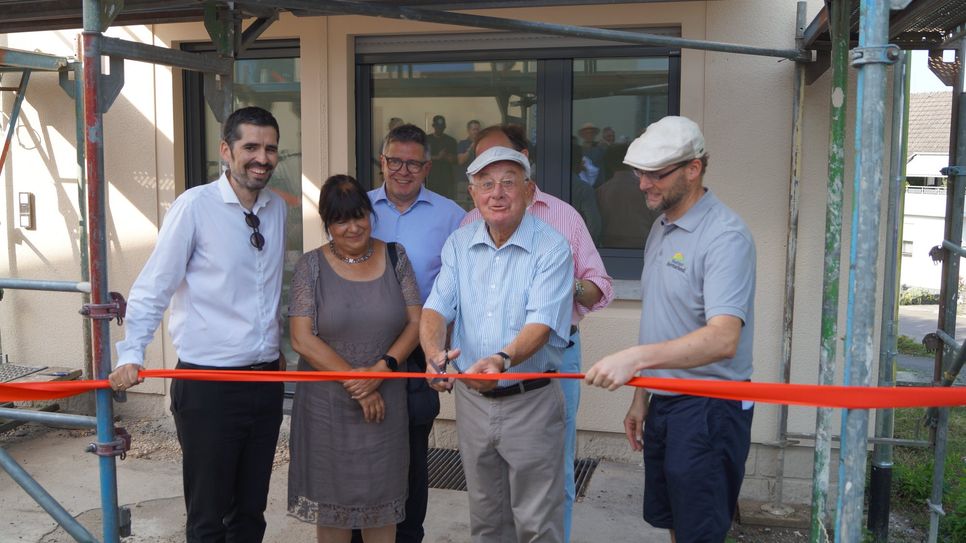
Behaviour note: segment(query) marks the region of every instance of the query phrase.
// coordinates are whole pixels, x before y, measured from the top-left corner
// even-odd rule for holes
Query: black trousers
[[[429,485],[428,464],[428,451],[429,437],[433,424],[431,420],[428,424],[410,425],[409,430],[410,461],[408,479],[408,487],[409,491],[406,503],[406,517],[401,523],[397,524],[396,543],[420,543],[424,537],[423,523],[426,517]]]
[[[187,514],[186,539],[187,543],[261,543],[266,525],[264,518],[272,466],[282,417],[283,383],[210,382],[175,379],[171,385],[171,407],[183,456],[183,483]],[[178,369],[211,369],[178,361]],[[278,369],[276,365],[259,369]]]

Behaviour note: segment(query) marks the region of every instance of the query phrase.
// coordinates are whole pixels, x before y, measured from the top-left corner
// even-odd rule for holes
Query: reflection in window
[[[430,189],[452,199],[468,210],[473,206],[467,191],[466,167],[474,158],[471,148],[472,139],[479,128],[494,124],[509,123],[523,125],[532,141],[536,131],[536,61],[501,60],[484,62],[449,62],[382,64],[373,65],[371,70],[372,108],[372,140],[373,188],[382,185],[379,162],[383,138],[390,128],[400,122],[413,123],[429,134],[429,155],[434,161],[425,185]]]
[[[668,114],[669,60],[665,57],[621,58],[575,59],[573,63],[573,152],[580,155],[572,161],[571,204],[580,211],[598,247],[641,249],[657,214],[648,210],[636,176],[622,161],[627,147],[648,125]]]

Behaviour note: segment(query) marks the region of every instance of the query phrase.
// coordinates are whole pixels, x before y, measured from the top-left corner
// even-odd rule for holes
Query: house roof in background
[[[916,93],[910,94],[907,158],[922,153],[939,153],[948,155],[951,120],[952,91],[942,91],[940,92]]]

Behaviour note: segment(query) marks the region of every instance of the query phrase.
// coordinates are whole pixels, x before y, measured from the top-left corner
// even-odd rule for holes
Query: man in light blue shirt
[[[466,212],[455,202],[430,190],[423,185],[433,163],[427,160],[426,135],[419,127],[409,124],[396,127],[386,137],[381,158],[385,182],[383,186],[368,192],[377,217],[373,224],[373,236],[386,242],[398,242],[404,246],[412,263],[423,302],[427,298],[440,268],[440,254],[444,243],[451,233],[457,229]]]
[[[470,193],[483,219],[460,228],[447,240],[442,253],[442,267],[424,309],[420,327],[421,342],[428,361],[441,370],[451,361],[459,372],[471,374],[504,374],[508,379],[486,380],[435,381],[437,389],[455,388],[457,432],[469,493],[471,536],[473,542],[534,541],[558,543],[563,541],[564,494],[563,490],[564,400],[558,381],[545,378],[526,380],[512,379],[513,373],[552,372],[559,368],[568,343],[573,291],[573,263],[568,242],[552,227],[526,212],[535,192],[527,156],[507,147],[492,147],[472,162],[468,169]],[[453,350],[446,350],[447,326],[453,322]]]
[[[398,242],[405,248],[415,273],[422,301],[426,301],[440,268],[440,254],[444,243],[451,233],[457,229],[466,212],[454,202],[426,188],[424,182],[433,165],[427,158],[427,136],[423,130],[409,123],[392,129],[386,137],[380,158],[385,184],[368,193],[375,212],[372,236],[386,242]],[[410,462],[409,467],[409,494],[407,499],[405,520],[397,525],[396,543],[419,543],[424,537],[423,522],[426,513],[429,480],[427,460],[429,437],[434,420],[439,411],[438,393],[421,380],[410,380],[408,385]],[[417,347],[408,360],[407,371],[424,372],[426,367],[422,350]]]

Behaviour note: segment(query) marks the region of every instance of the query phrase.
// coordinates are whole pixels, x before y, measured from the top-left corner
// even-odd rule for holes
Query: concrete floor
[[[15,459],[97,538],[101,540],[99,481],[96,457],[82,451],[92,439],[77,432],[39,430],[11,443],[1,443]],[[574,543],[609,541],[668,542],[667,531],[652,529],[641,518],[643,472],[640,466],[602,462],[591,479],[586,497],[575,505],[573,536]],[[160,461],[130,457],[118,463],[119,502],[131,506],[133,537],[123,539],[126,543],[163,543],[183,541],[184,509],[181,487],[180,463],[176,460]],[[15,542],[65,543],[73,540],[4,473],[0,473],[0,543]],[[431,489],[426,528],[426,543],[461,543],[469,540],[467,498],[466,492]],[[314,541],[314,528],[285,515],[287,464],[277,468],[273,476],[268,505],[266,542]]]

